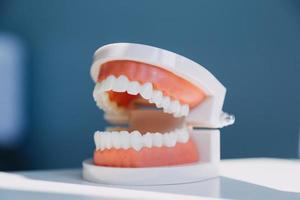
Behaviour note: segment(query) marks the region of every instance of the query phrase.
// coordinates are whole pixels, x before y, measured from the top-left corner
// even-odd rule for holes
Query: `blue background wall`
[[[92,97],[93,83],[89,75],[89,69],[94,51],[102,45],[114,42],[134,42],[148,44],[168,49],[184,55],[204,65],[227,87],[228,91],[225,101],[224,110],[235,114],[237,120],[234,126],[222,129],[222,158],[263,156],[286,157],[297,157],[298,151],[300,120],[300,66],[300,1],[260,1],[127,1],[69,1],[65,0],[47,1],[32,0],[28,1],[15,1],[1,0],[0,5],[0,31],[13,33],[23,40],[29,55],[26,71],[28,83],[27,95],[29,127],[23,142],[17,150],[16,156],[21,158],[20,168],[50,168],[79,166],[82,160],[92,155],[93,147],[93,132],[98,129],[103,129],[105,125],[101,112],[96,107]]]

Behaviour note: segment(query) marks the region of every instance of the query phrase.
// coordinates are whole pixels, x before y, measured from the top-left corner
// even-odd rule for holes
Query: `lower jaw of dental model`
[[[93,96],[98,106],[104,110],[106,119],[113,123],[127,123],[126,127],[121,127],[111,128],[105,131],[98,131],[94,134],[94,138],[96,149],[94,152],[94,164],[102,166],[119,167],[144,167],[167,166],[191,163],[200,161],[198,148],[189,132],[190,128],[185,123],[185,118],[189,113],[189,109],[201,103],[205,98],[204,93],[189,82],[161,68],[147,64],[133,61],[120,60],[104,63],[101,67],[98,79],[94,91]]]

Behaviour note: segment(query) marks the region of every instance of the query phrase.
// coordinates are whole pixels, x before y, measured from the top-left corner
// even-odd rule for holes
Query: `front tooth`
[[[145,83],[141,88],[141,89],[140,93],[143,98],[148,100],[149,99],[151,98],[153,91],[153,87],[151,83]]]
[[[111,134],[112,146],[117,149],[121,148],[120,147],[120,141],[119,132],[113,131]]]
[[[111,134],[107,132],[103,132],[101,137],[103,137],[100,139],[103,139],[105,143],[104,147],[107,149],[111,149],[112,147],[112,141]]]
[[[154,90],[156,91],[153,91],[152,98],[151,96],[150,103],[152,103],[159,104],[162,100],[163,96],[162,92],[158,90]]]
[[[181,108],[179,101],[175,100],[177,101],[172,101],[169,107],[172,113],[176,114],[180,112],[180,106]]]
[[[108,76],[104,81],[102,81],[103,86],[102,87],[103,91],[108,91],[112,89],[114,82],[115,84],[116,78],[116,77],[112,75]]]
[[[97,97],[99,93],[101,93],[103,85],[104,84],[99,83],[98,82],[95,86],[93,93],[93,97],[95,101],[97,101]]]
[[[121,148],[126,149],[128,149],[130,146],[130,136],[128,132],[126,131],[121,131],[120,134],[120,139],[121,145],[120,143]]]
[[[98,132],[100,131],[96,132],[94,136],[95,136],[95,138],[98,142],[99,148],[97,149],[103,150],[107,148],[111,148],[109,139],[108,134],[107,132]]]
[[[113,91],[118,92],[125,92],[127,89],[129,81],[127,77],[123,75],[122,75],[118,77],[113,85]]]
[[[101,132],[97,131],[94,133],[94,140],[96,148],[96,150],[100,149],[101,147]]]
[[[189,134],[187,130],[185,129],[180,129],[175,131],[177,135],[177,141],[183,143],[184,143],[188,142],[189,138]]]
[[[99,139],[100,137],[100,149],[103,150],[106,148],[106,142],[107,144],[106,139],[107,141],[106,137],[107,138],[104,133],[105,132],[100,132],[102,133],[98,135],[100,135]]]
[[[151,133],[145,133],[147,134],[143,135],[144,142],[144,146],[148,147],[149,148],[153,147],[152,146],[152,137]]]
[[[180,112],[182,116],[187,116],[189,112],[189,106],[187,105],[183,105],[182,107],[181,105]]]
[[[162,140],[162,134],[158,133],[156,133],[152,135],[152,145],[156,147],[161,147],[163,143]]]
[[[142,148],[143,144],[142,145],[143,140],[142,142],[142,137],[139,131],[133,131],[130,135],[131,143],[131,147],[135,149],[137,151],[138,151]]]
[[[165,133],[167,134],[163,134],[163,142],[165,146],[170,147],[174,147],[176,144],[177,139],[177,135],[174,133]]]
[[[140,91],[140,87],[141,87],[139,83],[136,81],[131,81],[133,82],[129,82],[127,90],[128,94],[135,95],[137,95]]]

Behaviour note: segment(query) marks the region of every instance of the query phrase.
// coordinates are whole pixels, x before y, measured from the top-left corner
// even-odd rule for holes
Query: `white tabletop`
[[[240,180],[258,185],[264,186],[283,191],[294,192],[300,193],[300,160],[293,159],[293,160],[282,159],[260,158],[254,158],[250,159],[241,159],[223,160],[221,164],[221,175],[227,177],[234,179]]]
[[[217,178],[211,179],[204,181],[186,184],[179,184],[159,186],[125,186],[102,185],[90,183],[81,179],[81,169],[54,170],[15,172],[11,173],[3,172],[0,173],[0,199],[96,199],[187,199],[213,199],[217,198],[242,199],[300,199],[300,160],[288,160],[280,159],[255,158],[247,159],[223,160],[221,163],[221,176]]]

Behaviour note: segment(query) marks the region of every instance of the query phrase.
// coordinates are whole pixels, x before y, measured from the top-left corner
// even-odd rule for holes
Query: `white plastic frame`
[[[199,64],[185,57],[167,50],[146,45],[130,43],[116,43],[103,46],[96,51],[94,55],[94,60],[91,69],[91,75],[94,81],[96,82],[102,64],[107,62],[117,60],[129,60],[141,62],[153,65],[169,71],[187,80],[204,91],[207,96],[206,100],[197,107],[191,110],[189,115],[186,119],[187,122],[193,126],[197,127],[216,128],[220,128],[227,125],[224,119],[222,109],[226,91],[226,89],[209,71]]]
[[[194,130],[191,134],[194,140],[197,145],[200,157],[200,162],[192,164],[180,165],[174,166],[158,167],[136,168],[127,168],[109,167],[97,166],[93,164],[91,159],[83,161],[83,178],[89,181],[103,184],[126,185],[155,185],[170,184],[185,183],[199,181],[218,176],[218,169],[220,158],[220,131],[216,129],[217,130]]]

